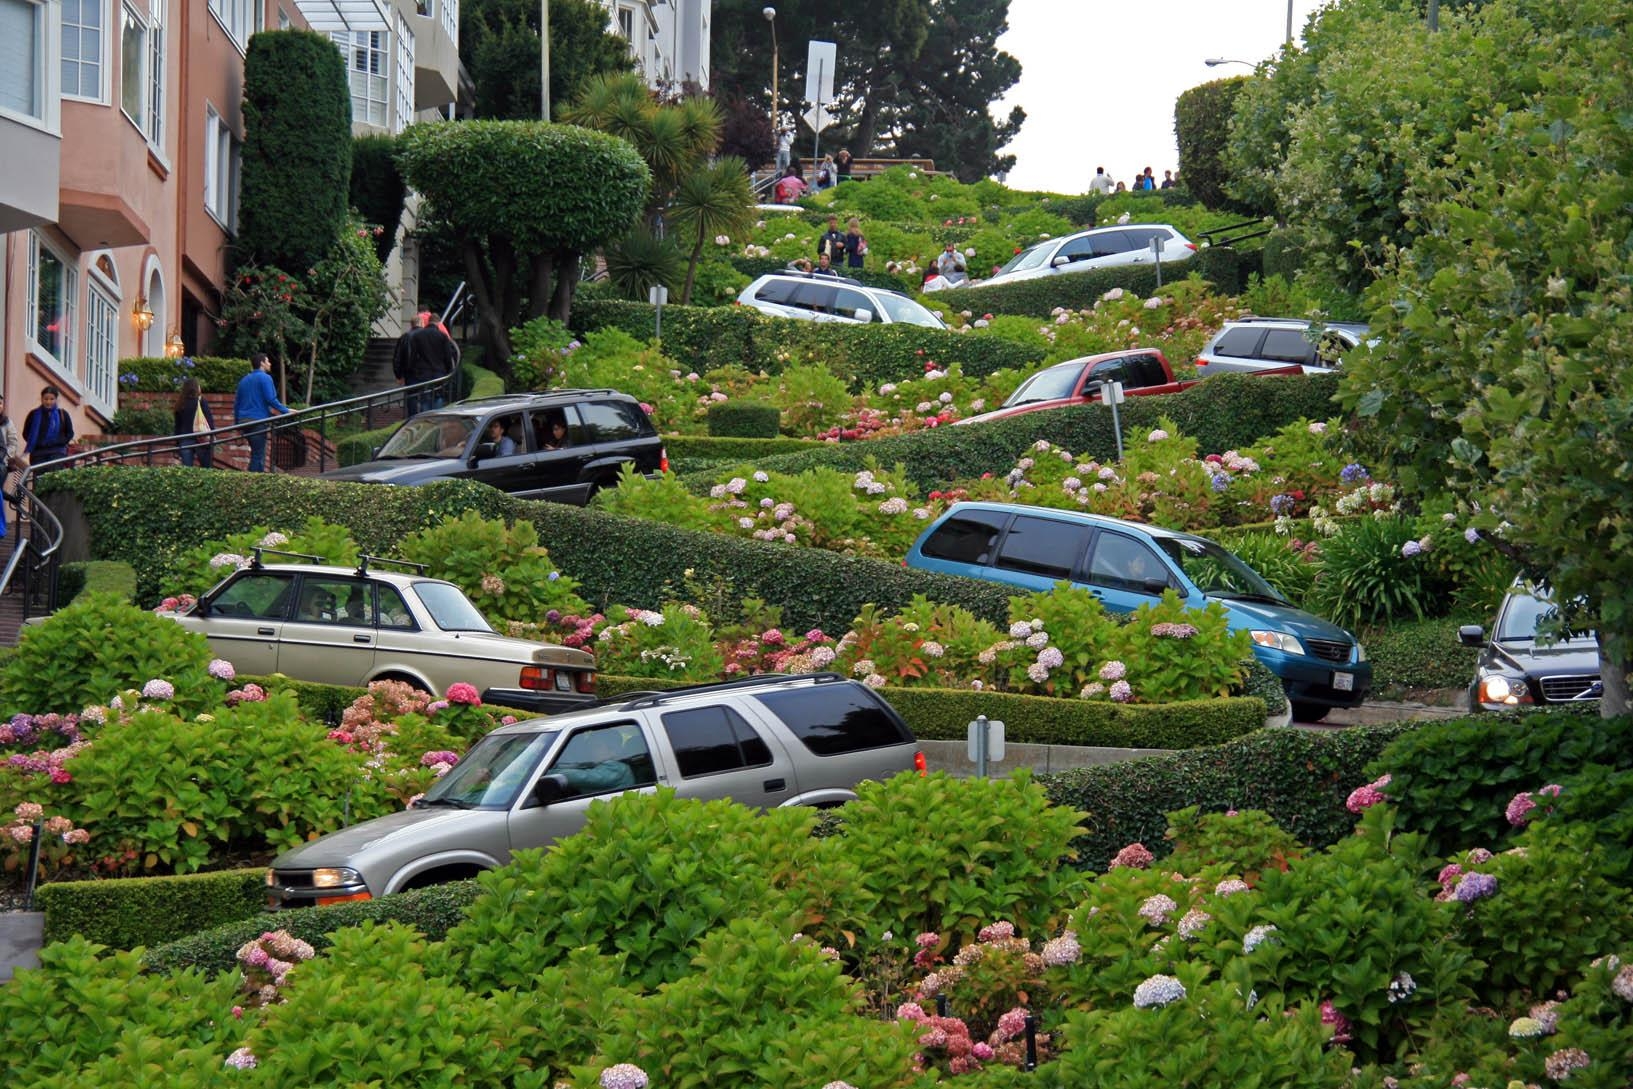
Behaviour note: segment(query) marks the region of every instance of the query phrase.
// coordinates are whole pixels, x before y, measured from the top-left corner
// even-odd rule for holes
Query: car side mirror
[[[1458,628],[1458,637],[1460,644],[1465,646],[1478,647],[1483,646],[1486,641],[1484,629],[1479,625],[1463,625]]]
[[[376,460],[378,459],[383,448],[383,444],[372,447],[370,460]]]
[[[1065,266],[1070,263],[1072,259],[1068,256],[1064,255],[1057,255],[1051,261],[1051,266],[1056,268]]]
[[[1141,592],[1148,595],[1160,597],[1165,591],[1169,589],[1169,583],[1165,580],[1144,580],[1140,585]]]
[[[535,784],[532,793],[533,801],[540,806],[547,806],[571,796],[573,791],[565,775],[558,773],[547,773],[539,778]]]
[[[874,314],[871,310],[864,308],[860,308],[853,311],[853,316],[858,321],[864,323],[873,321]]]
[[[471,457],[471,463],[473,467],[477,462],[495,457],[498,452],[498,444],[493,442],[480,442],[475,448]]]

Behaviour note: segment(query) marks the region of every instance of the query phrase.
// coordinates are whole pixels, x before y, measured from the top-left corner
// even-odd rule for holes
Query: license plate
[[[1346,672],[1335,672],[1333,675],[1332,687],[1338,691],[1353,691],[1354,685],[1354,674]]]

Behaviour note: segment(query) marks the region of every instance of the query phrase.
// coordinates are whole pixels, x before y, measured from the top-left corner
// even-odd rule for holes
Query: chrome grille
[[[1347,642],[1312,639],[1304,639],[1305,646],[1313,656],[1332,662],[1344,663],[1349,661],[1351,654],[1351,644]]]
[[[1556,676],[1540,678],[1540,684],[1544,699],[1550,702],[1567,702],[1600,698],[1599,676]]]

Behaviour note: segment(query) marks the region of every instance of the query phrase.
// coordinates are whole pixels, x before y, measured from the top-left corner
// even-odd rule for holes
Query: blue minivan
[[[1361,705],[1371,686],[1371,666],[1357,637],[1341,627],[1295,607],[1241,560],[1211,540],[1120,519],[1067,510],[994,502],[958,502],[923,532],[905,558],[909,567],[1005,582],[1026,590],[1047,590],[1063,580],[1090,590],[1110,612],[1129,612],[1173,589],[1191,608],[1218,602],[1227,612],[1231,629],[1249,631],[1257,657],[1283,682],[1297,721],[1320,721],[1331,708]]]

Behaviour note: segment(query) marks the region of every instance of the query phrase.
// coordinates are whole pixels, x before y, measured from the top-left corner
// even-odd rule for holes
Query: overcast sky
[[[1116,180],[1131,181],[1136,171],[1151,165],[1157,178],[1178,165],[1173,125],[1174,101],[1184,90],[1219,77],[1251,71],[1242,65],[1205,66],[1205,57],[1224,57],[1256,63],[1272,55],[1284,41],[1289,0],[1031,0],[1010,0],[1009,31],[998,44],[1022,63],[1022,78],[994,111],[1000,116],[1016,103],[1028,114],[1019,136],[1006,150],[1018,157],[1007,183],[1018,188],[1077,193],[1085,191],[1097,165]],[[1292,0],[1295,40],[1320,0]]]

